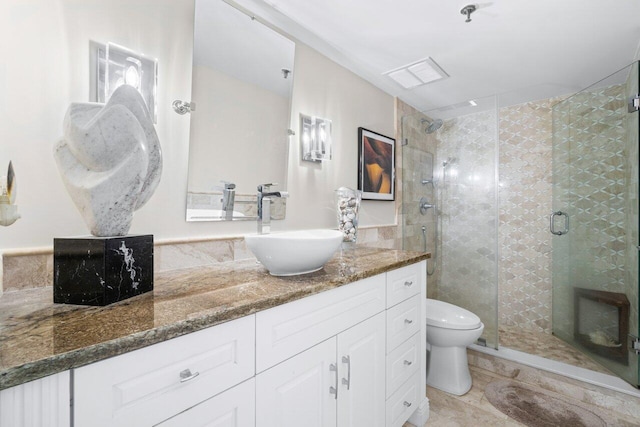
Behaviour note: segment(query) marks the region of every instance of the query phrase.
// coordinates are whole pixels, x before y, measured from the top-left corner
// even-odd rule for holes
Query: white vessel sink
[[[245,236],[246,244],[259,261],[268,269],[271,275],[278,276],[289,276],[310,273],[321,269],[324,265],[333,255],[340,246],[344,235],[338,230],[319,229],[317,230],[306,230],[249,235]]]

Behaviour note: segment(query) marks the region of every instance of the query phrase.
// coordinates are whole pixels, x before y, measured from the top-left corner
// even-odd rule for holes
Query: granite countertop
[[[49,287],[5,293],[0,299],[0,390],[137,349],[247,315],[429,258],[426,253],[359,247],[338,252],[320,271],[300,276],[274,277],[253,260],[222,263],[212,266],[183,269],[157,274],[155,278],[154,291],[104,307],[77,306],[53,303],[53,289]]]

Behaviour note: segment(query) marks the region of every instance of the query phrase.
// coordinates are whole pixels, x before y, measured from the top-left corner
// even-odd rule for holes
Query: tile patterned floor
[[[503,326],[499,326],[499,334],[500,346],[524,352],[579,367],[606,374],[615,375],[598,363],[592,360],[586,355],[553,335],[542,332],[530,331],[515,327]]]
[[[491,405],[484,395],[484,389],[490,382],[499,379],[514,379],[471,365],[470,369],[473,381],[472,389],[463,396],[456,396],[428,387],[427,396],[430,401],[430,417],[424,427],[469,427],[484,426],[499,427],[522,426],[524,425],[510,418]],[[568,344],[553,335],[542,332],[525,331],[520,328],[500,326],[500,346],[525,352],[599,372],[611,374],[608,370]],[[604,409],[594,405],[594,412],[608,420],[608,426],[623,427],[640,426],[640,423],[628,415],[622,415],[610,409]],[[570,386],[562,394],[565,399],[573,399],[568,395]],[[407,422],[404,427],[416,427]],[[629,404],[634,399],[629,396]]]
[[[491,405],[484,395],[485,386],[496,379],[509,379],[500,375],[475,367],[470,367],[473,383],[471,390],[463,396],[456,396],[428,387],[427,396],[430,401],[430,417],[424,427],[476,427],[480,426],[503,427],[523,426],[524,425],[510,418]],[[638,423],[632,420],[622,418],[613,412],[598,408],[593,411],[608,421],[608,426],[614,427],[627,427],[638,426]],[[404,427],[413,427],[408,422]],[[564,399],[570,399],[566,395]]]
[[[498,427],[517,426],[523,426],[496,409],[484,396],[484,388],[488,383],[497,378],[495,374],[476,368],[471,368],[473,384],[471,390],[463,396],[456,396],[428,387],[427,396],[430,401],[430,417],[425,426],[449,427],[486,426]]]

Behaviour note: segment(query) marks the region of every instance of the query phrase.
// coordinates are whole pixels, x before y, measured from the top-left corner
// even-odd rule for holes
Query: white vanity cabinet
[[[257,374],[256,381],[257,427],[316,426],[335,426],[338,420],[347,420],[346,426],[384,426],[385,305],[385,275],[378,275],[338,288],[261,312],[256,315],[257,349]]]
[[[423,425],[428,417],[428,402],[425,398],[426,390],[426,275],[426,267],[424,262],[387,272],[387,300],[386,383],[386,425],[389,427],[402,426],[412,415],[411,422],[417,425]]]
[[[255,376],[255,316],[248,316],[85,366],[74,370],[74,422],[76,426],[100,427],[104,426],[133,427],[156,425]],[[247,399],[253,400],[254,392],[244,392],[237,403],[226,403],[230,407],[243,405]]]
[[[0,391],[0,427],[70,427],[70,371],[65,371],[53,375],[12,387]]]
[[[385,377],[385,349],[384,312],[379,314],[257,375],[256,380],[257,412],[256,427],[290,427],[307,426],[312,427],[351,426],[384,427]]]
[[[426,401],[425,395],[426,363],[425,357],[426,329],[423,301],[426,297],[425,263],[421,262],[307,298],[267,310],[256,314],[257,353],[256,400],[256,427],[318,426],[360,427],[401,427],[420,406],[424,412]],[[414,420],[427,422],[425,416],[419,412]]]

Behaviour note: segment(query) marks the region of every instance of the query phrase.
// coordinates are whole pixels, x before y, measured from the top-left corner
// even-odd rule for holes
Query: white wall
[[[289,99],[264,88],[230,76],[207,66],[195,66],[193,70],[193,99],[197,107],[191,118],[188,191],[211,192],[214,185],[220,185],[221,180],[232,181],[237,185],[236,193],[255,194],[258,184],[270,182],[284,183],[286,175],[286,131],[289,118]]]
[[[17,201],[22,218],[10,227],[0,227],[0,249],[11,248],[51,246],[53,236],[87,235],[88,231],[66,191],[56,168],[52,153],[54,143],[62,136],[62,122],[69,102],[89,102],[89,41],[113,42],[159,59],[158,122],[156,126],[165,159],[162,180],[151,201],[135,215],[132,233],[150,232],[160,236],[172,235],[172,226],[178,223],[184,214],[189,119],[175,114],[170,106],[173,99],[189,99],[191,91],[191,64],[193,32],[193,0],[1,0],[0,6],[0,172],[4,170],[9,160],[13,160],[18,184]]]
[[[291,195],[287,203],[287,222],[291,228],[303,228],[310,223],[315,227],[337,227],[333,191],[342,186],[357,188],[358,154],[358,127],[363,127],[393,138],[395,133],[394,120],[394,102],[392,97],[314,50],[297,42],[294,75],[294,89],[292,103],[292,127],[299,135],[299,114],[304,114],[332,120],[333,158],[330,162],[315,163],[302,161],[297,134],[292,140],[289,153],[288,188]],[[395,203],[387,201],[364,201],[361,210],[360,226],[395,224]]]
[[[173,99],[190,100],[191,89],[194,0],[1,0],[0,8],[0,175],[4,175],[9,160],[13,160],[19,189],[17,199],[22,218],[10,227],[0,227],[0,249],[50,247],[53,237],[86,235],[88,231],[66,191],[58,174],[52,154],[53,143],[62,136],[62,121],[69,103],[89,101],[89,40],[116,43],[159,59],[158,121],[156,128],[163,149],[164,169],[160,185],[147,205],[136,212],[130,233],[153,233],[156,239],[226,235],[254,232],[256,223],[186,223],[184,219],[187,181],[189,116],[179,116],[171,110]],[[333,120],[334,160],[320,165],[300,162],[296,136],[291,138],[288,185],[291,194],[286,220],[275,224],[273,228],[335,227],[332,191],[341,185],[356,186],[357,162],[357,127],[362,126],[389,136],[394,134],[393,98],[309,48],[297,45],[291,128],[297,129],[299,112]],[[394,204],[390,202],[365,202],[361,225],[381,225],[395,222]]]

